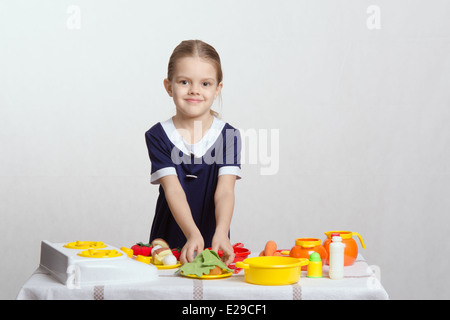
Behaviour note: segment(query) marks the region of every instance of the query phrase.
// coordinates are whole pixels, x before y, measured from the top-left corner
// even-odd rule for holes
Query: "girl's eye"
[[[203,86],[207,87],[208,86],[211,84],[208,82],[203,82]]]
[[[188,83],[188,81],[186,80],[182,80],[181,79],[180,84],[185,85],[189,84]]]

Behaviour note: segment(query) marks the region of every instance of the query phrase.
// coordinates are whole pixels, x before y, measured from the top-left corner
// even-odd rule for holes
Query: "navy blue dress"
[[[214,117],[212,126],[198,143],[191,145],[186,143],[174,126],[172,119],[157,123],[145,133],[147,147],[151,163],[151,184],[159,184],[159,179],[167,175],[176,175],[185,193],[193,218],[203,237],[205,246],[210,248],[215,229],[215,213],[214,196],[219,176],[225,174],[236,175],[237,179],[241,178],[240,154],[241,150],[241,139],[239,131],[227,123]],[[150,242],[156,238],[161,238],[167,241],[171,248],[183,247],[186,241],[184,234],[174,219],[167,202],[162,186],[160,186],[158,198],[150,236]]]

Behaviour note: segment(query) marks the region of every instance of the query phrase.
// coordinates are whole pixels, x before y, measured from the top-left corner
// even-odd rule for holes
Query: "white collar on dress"
[[[172,118],[160,123],[162,126],[170,141],[180,150],[185,154],[189,155],[193,154],[196,158],[202,157],[207,151],[216,141],[220,135],[226,123],[223,121],[213,116],[213,122],[210,128],[202,138],[200,141],[194,144],[188,144],[182,137],[174,125]]]

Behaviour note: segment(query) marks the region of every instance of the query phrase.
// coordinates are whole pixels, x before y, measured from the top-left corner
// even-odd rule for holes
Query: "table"
[[[369,265],[363,257],[359,254],[354,264],[345,268],[345,275],[343,280],[331,280],[328,276],[328,265],[323,266],[323,278],[306,278],[306,271],[301,271],[301,277],[298,283],[292,285],[276,286],[263,286],[246,283],[244,276],[244,270],[225,279],[209,280],[202,280],[183,277],[174,274],[176,269],[158,270],[158,279],[145,283],[82,286],[81,288],[69,288],[55,279],[43,268],[39,266],[18,292],[17,300],[112,300],[116,299],[151,300],[301,300],[324,299],[390,299],[379,279],[379,268]]]

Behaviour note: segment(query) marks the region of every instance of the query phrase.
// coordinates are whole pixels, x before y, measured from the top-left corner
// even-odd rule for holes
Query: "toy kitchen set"
[[[307,271],[306,278],[322,278],[322,266],[329,266],[330,276],[333,264],[341,267],[336,274],[342,273],[343,267],[352,265],[358,253],[358,248],[353,236],[358,236],[364,249],[364,243],[359,233],[347,231],[331,231],[324,234],[328,237],[323,240],[316,238],[295,238],[295,245],[289,250],[279,249],[274,241],[268,241],[259,255],[248,258],[251,252],[240,243],[234,244],[235,260],[228,266],[220,265],[221,251],[213,254],[199,254],[193,262],[181,265],[177,257],[173,256],[175,249],[170,249],[167,243],[162,239],[158,239],[158,243],[146,244],[139,243],[131,248],[124,247],[118,248],[99,241],[79,241],[64,243],[54,243],[44,240],[41,244],[41,253],[40,266],[47,270],[52,276],[69,288],[75,288],[85,285],[98,285],[128,283],[139,283],[150,282],[158,278],[158,269],[178,269],[177,273],[182,276],[201,279],[223,279],[243,271],[245,282],[257,285],[286,285],[298,282],[302,271]],[[335,236],[339,243],[333,243]]]
[[[378,265],[369,265],[357,249],[365,249],[365,245],[359,233],[347,231],[332,231],[323,233],[321,237],[303,237],[293,238],[291,244],[283,245],[269,239],[251,251],[239,242],[232,245],[235,257],[231,264],[225,265],[222,260],[223,252],[206,248],[195,256],[192,262],[180,264],[181,253],[179,248],[171,248],[167,242],[162,239],[155,239],[150,243],[134,243],[127,246],[115,246],[99,241],[90,241],[58,242],[42,241],[40,264],[34,272],[22,286],[17,296],[17,300],[156,300],[178,300],[183,301],[202,300],[253,300],[264,301],[287,300],[386,300],[390,297],[380,282]]]

